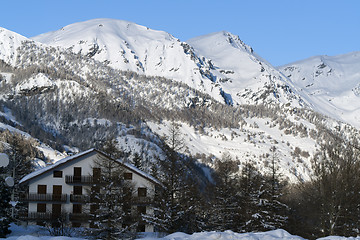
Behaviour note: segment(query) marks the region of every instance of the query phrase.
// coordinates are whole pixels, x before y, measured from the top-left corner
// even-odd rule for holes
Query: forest
[[[221,159],[216,159],[211,181],[202,175],[197,160],[183,154],[178,153],[184,146],[183,138],[177,125],[173,123],[168,137],[160,144],[166,156],[165,160],[159,161],[160,167],[151,169],[151,174],[161,180],[163,188],[158,189],[155,195],[155,215],[142,215],[141,220],[155,225],[157,231],[171,233],[180,231],[187,233],[192,233],[202,231],[220,231],[231,230],[237,232],[254,232],[278,229],[284,229],[291,233],[310,239],[331,235],[356,236],[359,230],[359,215],[360,193],[359,184],[353,184],[359,181],[360,162],[359,155],[360,147],[355,143],[351,144],[343,142],[336,135],[328,144],[324,144],[312,160],[312,168],[314,173],[310,181],[286,182],[280,172],[278,164],[280,160],[275,146],[270,148],[267,156],[269,164],[265,170],[260,170],[251,162],[240,163],[232,158],[229,154],[224,153]],[[2,131],[0,137],[3,144],[1,151],[7,153],[11,160],[8,168],[1,168],[2,173],[10,172],[15,168],[15,197],[18,198],[25,191],[18,185],[18,181],[33,170],[32,158],[44,158],[36,148],[36,143],[18,134]],[[21,215],[27,207],[21,204],[17,204],[14,219],[10,215],[12,206],[4,204],[9,197],[8,189],[2,181],[1,195],[2,203],[2,214],[8,217],[1,220],[2,236],[5,236],[10,222],[16,222],[21,220]],[[115,185],[113,190],[108,192],[109,197],[101,196],[102,201],[112,201],[110,205],[117,209],[117,214],[111,214],[117,222],[120,213],[124,219],[127,212],[121,213],[116,206],[125,204],[125,191],[119,195]],[[101,149],[115,157],[124,159],[129,158],[129,154],[116,150],[116,141],[107,141]],[[114,224],[112,234],[131,234],[120,224]],[[70,226],[62,225],[62,230],[50,228],[53,233],[63,235],[69,234]],[[143,170],[142,160],[138,155],[138,158],[126,160]],[[118,175],[105,176],[106,181],[120,183]],[[99,212],[97,216],[100,222],[101,214],[109,216],[109,212]],[[89,236],[95,233],[99,236],[96,232],[86,231]],[[111,194],[118,197],[115,203]],[[121,190],[125,187],[120,184]]]
[[[0,60],[0,72],[12,73],[9,81],[0,74],[0,112],[10,110],[16,121],[0,116],[1,122],[31,135],[30,137],[4,129],[0,130],[0,151],[7,154],[11,161],[8,167],[0,169],[1,174],[10,174],[15,170],[15,198],[19,198],[24,190],[17,184],[23,176],[35,170],[33,165],[34,159],[41,159],[47,164],[49,160],[37,147],[43,143],[61,152],[65,151],[65,146],[74,146],[81,150],[94,147],[132,164],[159,179],[164,187],[156,192],[155,215],[143,215],[141,220],[154,224],[158,231],[170,233],[178,231],[189,233],[204,231],[219,231],[230,230],[238,232],[263,231],[281,228],[309,239],[330,235],[354,236],[359,233],[360,202],[358,182],[360,168],[358,130],[346,124],[331,127],[334,121],[310,109],[291,107],[270,102],[260,102],[256,105],[245,105],[232,106],[218,102],[207,95],[178,82],[160,77],[139,75],[133,72],[115,70],[90,58],[49,47],[44,50],[28,41],[19,49],[15,68]],[[298,147],[293,148],[292,157],[300,162],[304,158],[310,158],[312,177],[307,180],[300,178],[295,182],[291,182],[281,173],[279,164],[282,160],[275,142],[264,155],[264,167],[260,167],[258,157],[250,160],[234,159],[227,151],[217,158],[212,155],[192,155],[185,151],[187,146],[176,122],[186,123],[201,135],[210,135],[210,130],[239,129],[248,135],[249,142],[255,133],[242,129],[249,124],[245,119],[266,118],[268,127],[280,129],[284,135],[311,139],[317,144],[317,151],[312,155]],[[19,222],[26,206],[17,205],[14,217],[10,217],[9,192],[1,179],[1,214],[0,237],[7,235],[9,222]],[[118,136],[135,136],[142,146],[141,153],[116,149]],[[51,87],[22,89],[17,87],[41,73],[54,83]],[[160,123],[164,121],[172,122],[168,136],[164,137],[152,132],[146,124],[149,121]],[[114,223],[114,234],[126,232],[123,226]],[[211,167],[211,177],[205,175],[202,169],[207,162]],[[56,234],[66,234],[66,231],[52,230]],[[115,204],[123,205],[123,195]],[[126,217],[126,213],[121,213],[115,217]],[[105,180],[113,183],[112,175]],[[259,127],[253,122],[254,129]]]

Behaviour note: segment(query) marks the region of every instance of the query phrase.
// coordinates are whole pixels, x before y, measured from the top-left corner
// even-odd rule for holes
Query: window
[[[97,204],[91,204],[90,207],[90,212],[91,214],[95,214],[98,209],[99,209],[99,205]]]
[[[139,216],[141,216],[141,214],[146,214],[146,206],[137,206],[137,211]]]
[[[62,185],[53,185],[53,191],[52,200],[57,201],[61,201],[62,197]]]
[[[138,197],[146,197],[147,193],[147,189],[142,187],[139,187],[138,190]]]
[[[80,204],[73,204],[73,213],[82,213],[82,205]]]
[[[61,215],[62,209],[62,205],[60,204],[52,204],[52,216],[55,217],[59,217]]]
[[[137,232],[145,232],[146,230],[145,224],[139,224],[137,227]]]
[[[61,195],[62,193],[62,185],[53,185],[53,194],[56,195]]]
[[[126,172],[124,174],[124,179],[127,180],[132,180],[132,173]]]
[[[74,167],[74,182],[81,182],[81,167]]]
[[[53,173],[53,177],[56,178],[62,178],[63,174],[63,172],[62,171],[54,170]]]
[[[74,176],[81,176],[81,167],[74,167]]]
[[[101,169],[99,168],[93,168],[93,181],[95,182],[99,182],[100,180],[101,173]]]
[[[82,186],[74,186],[73,189],[73,194],[76,195],[82,195]]]
[[[38,203],[37,206],[37,212],[42,213],[46,212],[46,204],[44,203]]]
[[[47,192],[47,186],[45,185],[38,185],[38,194],[46,194]]]

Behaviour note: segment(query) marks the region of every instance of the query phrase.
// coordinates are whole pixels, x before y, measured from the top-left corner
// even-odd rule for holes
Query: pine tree
[[[98,237],[105,239],[117,239],[127,234],[132,227],[127,223],[131,223],[131,198],[133,194],[133,187],[123,178],[124,172],[122,167],[115,161],[103,158],[99,158],[95,163],[94,168],[100,169],[101,173],[98,179],[94,176],[94,184],[92,185],[89,193],[90,197],[90,206],[91,226],[94,227],[93,233]]]
[[[0,137],[3,141],[8,143],[3,147],[2,151],[8,154],[10,162],[6,169],[8,175],[11,175],[14,179],[15,184],[12,190],[10,195],[14,198],[14,202],[18,202],[15,208],[12,209],[12,214],[16,220],[18,218],[20,213],[26,211],[27,204],[19,201],[20,195],[24,193],[25,191],[24,187],[19,185],[19,181],[26,175],[30,173],[34,170],[34,166],[32,164],[32,160],[37,157],[41,158],[42,156],[39,152],[39,150],[34,146],[35,144],[21,135],[16,133],[10,133],[9,131],[5,131],[1,133]]]
[[[135,151],[134,156],[132,161],[133,163],[133,165],[137,168],[141,170],[143,170],[141,159],[140,155],[136,152]]]
[[[11,221],[10,212],[11,212],[10,197],[11,194],[8,186],[6,186],[5,182],[1,177],[0,179],[0,236],[1,238],[5,238],[7,234],[11,233],[11,230],[9,230],[10,225]]]
[[[290,217],[290,221],[289,230],[297,234],[301,233],[304,237],[311,238],[317,238],[330,235],[357,236],[359,231],[360,201],[360,188],[359,184],[354,184],[360,181],[360,148],[354,143],[344,142],[335,137],[327,140],[329,141],[322,145],[320,151],[315,154],[312,160],[313,174],[310,181],[298,183],[291,190],[287,197],[287,201],[292,210]]]
[[[221,160],[217,160],[215,164],[215,169],[216,171],[213,177],[215,181],[215,185],[210,189],[213,198],[211,202],[210,201],[211,206],[209,206],[209,224],[211,229],[219,231],[230,230],[236,231],[241,219],[241,215],[240,213],[241,207],[238,188],[239,190],[238,182],[235,174],[238,172],[238,163],[232,160],[231,156],[227,153],[223,154],[223,155]]]
[[[111,139],[106,140],[100,148],[101,152],[102,151],[111,157],[115,159],[118,159],[124,156],[124,153],[117,148],[117,144],[118,144],[117,140],[115,138],[111,138]]]
[[[286,224],[287,218],[288,207],[282,199],[283,189],[285,188],[285,184],[282,180],[282,177],[280,172],[279,161],[280,161],[278,153],[276,147],[272,146],[270,149],[270,164],[268,167],[268,172],[264,174],[264,191],[263,195],[266,199],[264,206],[265,211],[269,213],[268,221],[266,223],[264,230],[271,230],[281,228]]]
[[[178,153],[174,152],[171,148],[166,148],[167,159],[161,162],[161,168],[164,175],[163,179],[164,189],[158,194],[161,199],[159,202],[159,216],[163,221],[166,224],[160,227],[165,231],[171,233],[177,231],[179,226],[178,222],[180,219],[181,208],[181,204],[178,197],[179,197],[184,183],[182,180],[185,173],[183,166],[180,162]]]
[[[241,202],[242,209],[241,212],[243,220],[239,227],[239,231],[244,232],[259,231],[262,225],[263,219],[261,212],[261,203],[263,202],[261,198],[262,192],[263,181],[262,176],[258,169],[250,162],[246,162],[242,167],[241,171],[240,182]]]
[[[154,224],[159,230],[171,233],[176,231],[191,232],[198,230],[199,211],[197,208],[197,204],[199,201],[199,191],[197,183],[191,174],[193,164],[191,159],[182,154],[178,153],[184,149],[184,141],[178,125],[173,122],[170,127],[169,136],[167,136],[165,140],[166,144],[162,147],[166,155],[166,159],[160,162],[164,188],[157,193],[157,206],[152,224]]]

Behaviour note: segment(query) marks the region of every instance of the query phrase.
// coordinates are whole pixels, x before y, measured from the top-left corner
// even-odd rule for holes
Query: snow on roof
[[[20,184],[25,182],[50,170],[56,168],[56,167],[65,163],[69,161],[87,154],[95,150],[96,149],[89,149],[89,150],[73,155],[62,159],[53,164],[35,171],[25,176],[20,180]]]
[[[119,162],[129,169],[146,178],[159,185],[163,186],[164,185],[155,178],[149,174],[144,172],[132,165],[128,163],[121,162],[120,160],[116,160]]]
[[[29,174],[22,178],[19,183],[21,184],[26,182],[34,178],[59,166],[73,160],[88,154],[92,152],[96,152],[105,156],[110,159],[113,159],[106,154],[96,149],[92,148],[83,152],[64,158],[51,165],[48,166],[40,169]],[[115,160],[130,170],[134,172],[156,184],[163,186],[159,181],[150,175],[140,170],[134,166],[128,163],[124,163],[124,162],[120,160]]]

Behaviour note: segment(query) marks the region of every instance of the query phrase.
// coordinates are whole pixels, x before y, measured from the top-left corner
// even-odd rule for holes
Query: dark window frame
[[[133,174],[130,172],[124,172],[124,180],[132,180],[133,178]]]
[[[37,193],[40,194],[47,194],[47,185],[46,185],[41,184],[37,185]]]
[[[146,197],[147,195],[147,188],[145,187],[139,187],[138,190],[138,197]]]
[[[63,176],[63,171],[58,170],[54,170],[53,173],[53,177],[56,178],[62,178]]]
[[[82,204],[73,204],[73,213],[82,213]]]
[[[83,193],[83,187],[81,186],[73,186],[73,194],[76,195],[82,195]]]
[[[40,213],[45,213],[46,211],[46,203],[37,203],[37,212]]]
[[[137,212],[140,217],[141,215],[142,214],[146,214],[146,210],[147,210],[146,206],[137,206]]]

